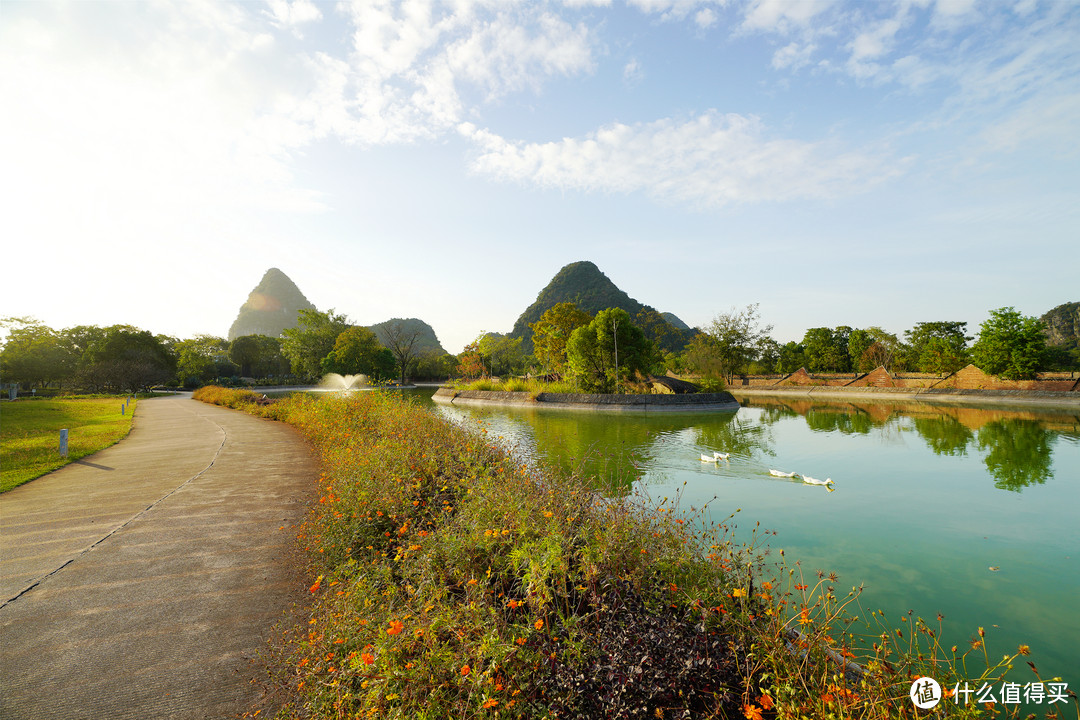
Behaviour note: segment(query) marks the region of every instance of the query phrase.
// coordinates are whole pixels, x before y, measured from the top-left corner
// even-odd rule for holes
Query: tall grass
[[[453,385],[460,390],[526,392],[537,394],[544,392],[555,393],[576,393],[581,391],[573,381],[565,380],[546,382],[533,378],[511,378],[504,380],[494,380],[487,377],[475,380],[467,381],[459,381]]]
[[[215,391],[202,395],[293,423],[312,443],[322,460],[321,497],[299,536],[313,563],[311,619],[287,632],[274,684],[285,703],[281,717],[362,718],[886,718],[917,717],[907,693],[913,679],[926,674],[945,684],[969,674],[968,662],[980,661],[982,678],[997,677],[1025,648],[994,662],[981,641],[960,653],[937,646],[939,631],[912,617],[893,625],[876,613],[861,618],[857,587],[844,594],[828,574],[806,579],[799,568],[762,550],[767,534],[756,530],[748,547],[731,541],[731,522],[707,523],[705,509],[685,513],[669,501],[636,503],[600,498],[588,489],[587,479],[520,465],[482,431],[459,428],[410,403],[376,391],[345,398],[298,396],[267,406]],[[950,717],[983,717],[989,711],[975,704],[949,706]]]
[[[0,492],[4,492],[56,469],[114,444],[127,435],[131,426],[135,405],[128,406],[125,413],[121,415],[121,405],[126,402],[126,397],[116,396],[53,399],[24,399],[2,403],[0,427]],[[59,429],[69,429],[68,457],[59,457]]]

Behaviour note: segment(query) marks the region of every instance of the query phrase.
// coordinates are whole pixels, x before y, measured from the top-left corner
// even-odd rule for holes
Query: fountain
[[[368,383],[368,376],[363,374],[347,375],[342,375],[335,373],[329,373],[322,378],[318,387],[319,391],[346,393],[369,388]]]

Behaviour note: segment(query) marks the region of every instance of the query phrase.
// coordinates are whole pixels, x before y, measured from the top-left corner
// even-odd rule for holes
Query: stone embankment
[[[433,395],[433,401],[440,404],[460,405],[511,406],[517,407],[604,412],[668,412],[737,411],[740,406],[737,400],[728,392],[672,395],[666,394],[632,395],[624,394],[531,393],[527,392],[476,391],[441,388]]]

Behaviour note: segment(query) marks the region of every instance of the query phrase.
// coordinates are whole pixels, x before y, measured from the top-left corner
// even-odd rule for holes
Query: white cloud
[[[770,31],[785,34],[808,26],[814,18],[830,8],[834,0],[752,0],[747,7],[744,16],[743,28],[753,30]]]
[[[717,22],[716,14],[709,8],[704,8],[696,13],[694,19],[695,22],[700,28],[705,29],[709,28]]]
[[[359,0],[343,7],[353,28],[352,49],[344,67],[345,82],[337,85],[341,93],[326,103],[352,120],[342,125],[345,141],[363,144],[383,144],[437,136],[449,130],[479,105],[510,93],[530,90],[537,93],[549,78],[593,71],[592,34],[584,24],[573,25],[553,14],[527,6],[519,7],[505,3],[461,2],[445,4]],[[325,70],[337,78],[341,66],[335,65]]]
[[[796,40],[774,52],[772,60],[772,67],[779,70],[789,68],[796,70],[806,65],[810,62],[816,47],[813,43],[800,44]]]
[[[716,16],[710,7],[722,7],[727,4],[727,0],[629,0],[629,4],[642,12],[650,14],[659,14],[662,20],[682,20],[694,12],[694,21],[701,27],[707,27],[715,22]]]
[[[813,142],[769,137],[764,125],[756,117],[710,111],[683,122],[668,119],[633,125],[614,123],[584,137],[545,143],[514,143],[488,131],[466,126],[459,130],[475,141],[480,151],[471,166],[475,172],[498,179],[569,190],[631,193],[640,191],[659,199],[709,206],[806,198],[825,198],[854,193],[898,173],[896,166],[887,167],[883,158],[860,152],[846,151],[829,142]]]
[[[626,64],[623,69],[623,76],[624,82],[631,85],[636,84],[644,78],[644,72],[640,64],[636,58],[632,58]]]
[[[305,24],[319,20],[323,17],[319,9],[309,0],[295,0],[291,3],[286,0],[267,0],[270,9],[269,13],[275,26],[290,29],[298,37],[303,37],[299,27]]]

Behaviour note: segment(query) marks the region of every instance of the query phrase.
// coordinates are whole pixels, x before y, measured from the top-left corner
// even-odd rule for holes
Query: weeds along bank
[[[252,392],[207,388],[195,397],[292,423],[310,439],[322,459],[321,498],[299,536],[314,562],[312,615],[307,623],[289,631],[275,681],[287,701],[282,717],[503,718],[876,718],[915,717],[908,692],[913,678],[929,673],[944,684],[956,676],[952,669],[991,658],[981,641],[960,652],[937,647],[935,631],[913,617],[892,628],[876,622],[866,648],[856,643],[853,595],[838,590],[828,576],[804,578],[797,566],[788,570],[728,541],[725,529],[675,515],[666,504],[652,507],[596,499],[583,479],[544,470],[542,476],[517,463],[491,438],[446,423],[430,412],[386,394],[370,391],[343,398],[300,395],[261,406]],[[981,707],[958,707],[955,717],[978,717]],[[1015,653],[982,675],[988,678],[1016,658]],[[854,673],[847,662],[857,656],[867,671]],[[903,653],[924,657],[908,663]]]

